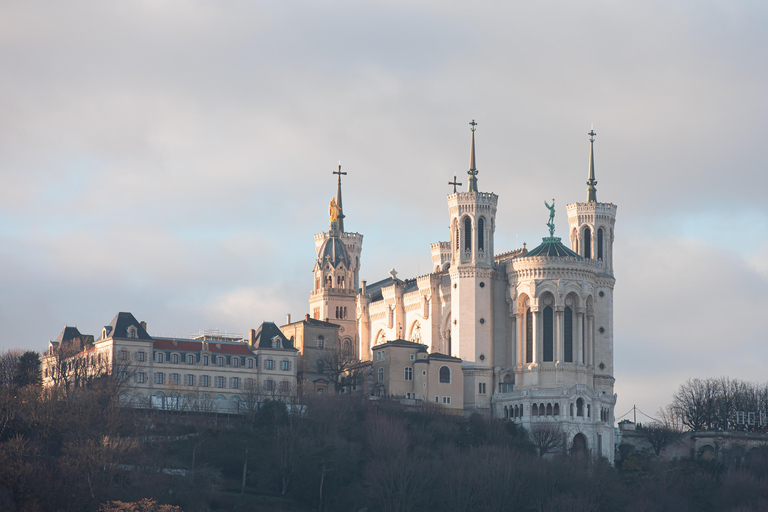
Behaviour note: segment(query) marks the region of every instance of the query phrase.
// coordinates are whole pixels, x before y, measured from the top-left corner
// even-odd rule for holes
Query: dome
[[[536,256],[572,257],[581,258],[577,253],[566,247],[561,243],[561,238],[557,237],[545,237],[540,245],[525,254],[523,257]]]
[[[339,237],[332,236],[325,241],[319,252],[319,259],[318,263],[322,266],[326,260],[334,267],[338,267],[339,263],[343,263],[346,269],[350,269],[350,261],[348,253],[343,243]]]

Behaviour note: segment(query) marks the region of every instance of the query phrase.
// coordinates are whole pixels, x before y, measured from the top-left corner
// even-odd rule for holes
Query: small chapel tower
[[[454,192],[448,195],[451,257],[450,271],[451,291],[451,312],[450,355],[461,358],[465,385],[465,407],[483,408],[488,406],[493,390],[493,375],[492,370],[494,326],[493,306],[496,283],[494,265],[494,242],[495,220],[498,196],[492,193],[480,192],[478,188],[474,135],[477,123],[472,120],[471,124],[471,146],[468,176],[468,188],[466,192]]]
[[[615,282],[613,270],[613,253],[614,231],[617,208],[615,204],[598,202],[595,175],[594,142],[596,134],[593,129],[589,133],[590,147],[587,196],[587,201],[583,203],[574,203],[567,206],[571,248],[586,260],[590,260],[598,264],[597,281],[597,292],[594,298],[594,304],[587,306],[593,308],[592,331],[594,335],[594,350],[586,364],[594,368],[594,386],[604,391],[609,396],[613,395],[613,294]]]
[[[344,215],[342,201],[341,176],[348,173],[342,172],[340,163],[337,171],[332,172],[338,176],[337,191],[329,206],[330,224],[328,231],[315,235],[315,241],[317,256],[314,268],[314,285],[309,300],[310,314],[313,318],[334,323],[340,325],[339,340],[343,347],[348,347],[357,351],[358,341],[356,316],[357,292],[359,278],[360,258],[363,236],[358,233],[348,233],[344,231]]]

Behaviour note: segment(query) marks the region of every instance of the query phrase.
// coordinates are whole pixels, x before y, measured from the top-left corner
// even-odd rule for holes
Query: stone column
[[[533,351],[534,355],[533,360],[534,363],[540,363],[543,359],[543,334],[540,329],[541,319],[539,310],[537,305],[536,309],[532,308],[533,332]]]
[[[553,345],[554,343],[553,358],[554,362],[561,362],[564,358],[564,308],[558,305],[555,309],[555,314],[553,330]]]
[[[594,322],[594,315],[587,315],[587,328],[586,332],[587,360],[589,365],[593,367],[595,366],[594,357],[594,338],[593,334]]]
[[[584,322],[584,312],[582,308],[578,308],[576,314],[576,336],[574,337],[576,353],[575,362],[584,364],[583,328]]]
[[[524,348],[524,332],[525,334],[524,321],[525,315],[518,311],[515,315],[516,319],[516,364],[521,365],[525,363],[523,346]]]

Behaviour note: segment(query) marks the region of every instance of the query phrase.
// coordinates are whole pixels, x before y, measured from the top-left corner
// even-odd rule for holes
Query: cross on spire
[[[474,135],[476,128],[477,124],[474,119],[470,123],[472,135],[471,136],[471,146],[470,163],[468,173],[469,176],[468,189],[469,192],[477,192],[477,176],[478,172],[476,168],[475,159],[475,144]]]
[[[453,192],[454,194],[458,191],[456,189],[457,185],[461,187],[462,183],[457,182],[457,178],[455,174],[454,176],[454,180],[452,182],[448,182],[449,185],[453,185]]]
[[[474,131],[477,129],[475,128],[477,124],[474,119],[469,123],[471,127],[471,131],[475,132]]]
[[[339,210],[338,221],[338,227],[339,231],[344,232],[344,225],[343,221],[345,217],[343,210],[342,201],[341,178],[342,175],[347,175],[347,172],[343,172],[341,169],[341,164],[339,160],[338,170],[331,172],[335,175],[338,175],[337,188],[336,199],[336,203]]]
[[[593,127],[591,127],[591,131],[587,134],[590,136],[590,146],[589,169],[588,179],[586,183],[588,186],[588,193],[587,202],[597,202],[596,195],[596,188],[597,180],[595,179],[594,162],[594,151],[593,146],[595,138],[596,133],[594,131]]]
[[[341,169],[341,164],[339,160],[338,169],[337,171],[332,171],[332,175],[333,174],[340,176],[338,178],[340,182],[341,179],[341,175],[345,175],[349,174],[346,172],[342,172]]]

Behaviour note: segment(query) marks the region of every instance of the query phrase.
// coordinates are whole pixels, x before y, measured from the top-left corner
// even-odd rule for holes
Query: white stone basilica
[[[462,359],[465,415],[474,412],[515,420],[530,429],[545,422],[559,422],[567,436],[568,448],[613,459],[614,409],[616,398],[613,389],[613,246],[616,205],[597,201],[594,172],[594,134],[591,130],[587,202],[567,205],[570,249],[554,236],[553,204],[549,235],[533,250],[522,249],[496,254],[494,243],[498,195],[478,190],[473,120],[468,190],[460,193],[454,176],[454,192],[447,196],[450,225],[449,241],[431,243],[432,273],[412,279],[400,280],[393,270],[388,278],[371,284],[359,280],[363,235],[344,231],[340,165],[336,196],[330,207],[331,229],[315,236],[317,255],[309,309],[314,318],[339,324],[341,345],[355,348],[361,360],[370,360],[373,346],[400,338],[428,345],[430,351]]]

